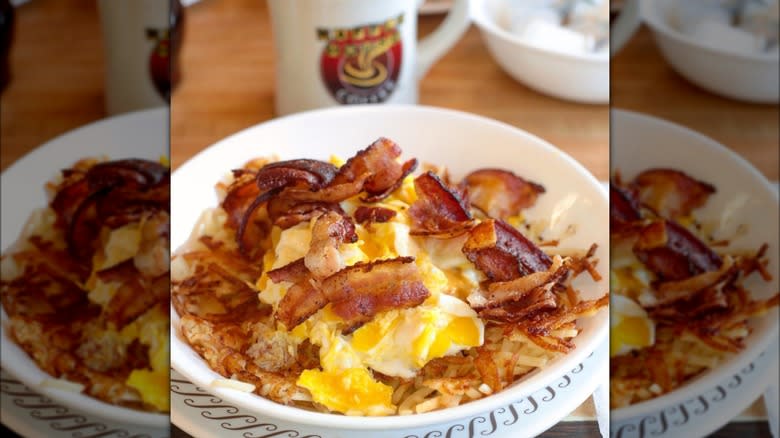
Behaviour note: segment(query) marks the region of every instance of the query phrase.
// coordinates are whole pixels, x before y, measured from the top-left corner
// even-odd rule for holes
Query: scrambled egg
[[[153,307],[138,318],[132,323],[124,327],[121,333],[123,340],[129,343],[136,339],[143,344],[149,347],[149,355],[151,370],[143,369],[133,369],[125,384],[136,389],[141,395],[144,402],[149,404],[161,411],[167,411],[169,407],[169,324],[168,315],[158,307]]]
[[[321,369],[304,370],[296,383],[310,392],[313,400],[332,410],[351,415],[387,415],[395,413],[396,409],[391,400],[393,389],[374,378],[372,371],[405,378],[413,378],[423,366],[433,359],[455,354],[469,348],[482,345],[484,341],[484,325],[476,313],[465,301],[465,296],[477,287],[482,275],[468,261],[459,249],[455,250],[443,244],[431,244],[410,235],[410,218],[406,212],[416,197],[412,176],[408,176],[397,191],[377,206],[396,210],[396,216],[388,222],[356,226],[358,242],[340,245],[339,251],[347,266],[360,262],[407,256],[414,256],[424,284],[432,294],[422,305],[412,308],[391,310],[380,314],[350,334],[343,334],[339,325],[341,321],[328,305],[290,331],[291,338],[298,342],[308,340],[319,347]],[[275,227],[272,232],[273,251],[267,252],[264,261],[264,272],[281,267],[306,255],[310,246],[313,221],[282,230]],[[292,283],[286,282],[274,283],[264,274],[256,284],[260,300],[276,307]],[[342,202],[341,207],[350,214],[360,205],[357,197]],[[337,165],[341,163],[336,159],[331,159]],[[277,330],[286,330],[280,325]]]
[[[610,356],[612,357],[653,345],[655,341],[655,324],[644,309],[639,303],[646,303],[655,299],[650,285],[654,279],[652,273],[643,267],[626,245],[618,245],[613,250],[613,261],[610,271],[610,281],[613,292],[610,296],[610,307],[611,311],[610,326]]]
[[[136,340],[149,348],[149,360],[151,369],[136,369],[131,372],[125,383],[139,392],[143,401],[161,411],[167,411],[169,407],[169,316],[157,306],[148,310],[131,323],[121,329],[120,338],[126,346]],[[101,251],[96,251],[93,260],[93,273],[87,283],[89,291],[88,297],[91,301],[104,307],[108,306],[121,284],[115,281],[105,282],[100,280],[96,274],[97,271],[109,268],[132,258],[138,253],[141,243],[141,231],[142,223],[130,223],[106,233],[101,241],[105,242]]]
[[[432,359],[454,354],[468,348],[481,345],[484,341],[484,327],[476,312],[460,299],[442,293],[432,296],[418,307],[398,310],[391,310],[379,315],[349,335],[344,335],[334,327],[338,319],[327,307],[308,321],[293,329],[293,336],[308,337],[312,343],[320,346],[320,361],[322,370],[307,370],[299,377],[298,385],[309,390],[314,400],[333,410],[349,414],[372,415],[385,415],[395,413],[395,408],[390,401],[392,388],[373,379],[369,370],[374,370],[390,376],[411,378]]]
[[[631,299],[618,294],[612,294],[610,298],[611,313],[610,324],[610,355],[615,356],[625,354],[633,350],[653,345],[655,341],[655,326],[644,309]]]

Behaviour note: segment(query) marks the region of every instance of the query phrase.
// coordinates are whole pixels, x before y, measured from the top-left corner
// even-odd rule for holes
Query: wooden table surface
[[[106,116],[103,101],[103,47],[98,16],[94,0],[34,0],[21,5],[15,12],[15,33],[10,52],[11,81],[0,99],[0,170],[5,168],[37,146],[63,133]]]
[[[714,139],[743,156],[773,181],[777,181],[780,149],[778,143],[780,132],[778,127],[779,105],[745,103],[718,96],[695,86],[674,71],[663,59],[648,29],[643,26],[640,30],[614,59],[611,64],[611,103],[613,107],[636,111],[663,118],[690,128]]]

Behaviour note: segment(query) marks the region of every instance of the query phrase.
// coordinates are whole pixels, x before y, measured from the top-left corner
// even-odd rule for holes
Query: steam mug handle
[[[469,0],[455,0],[444,21],[429,35],[418,41],[416,74],[418,81],[425,75],[435,62],[439,60],[442,56],[454,46],[468,28],[470,24],[469,5]]]

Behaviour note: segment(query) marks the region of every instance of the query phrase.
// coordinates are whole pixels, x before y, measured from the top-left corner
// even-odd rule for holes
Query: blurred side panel
[[[611,66],[612,111],[611,162],[611,255],[612,323],[611,396],[613,433],[626,434],[654,421],[665,425],[652,432],[658,436],[736,436],[740,434],[763,437],[777,428],[778,290],[780,247],[778,236],[779,107],[778,0],[668,0],[646,1],[626,0],[623,10],[636,6],[641,24],[613,59]],[[707,403],[706,407],[693,406],[700,399]]]
[[[167,1],[18,0],[0,3],[6,70],[0,107],[2,233],[0,237],[2,272],[0,279],[0,349],[2,412],[2,432],[31,436],[69,437],[102,435],[167,437],[169,433],[169,246],[170,220],[168,98],[171,87],[170,8]],[[116,90],[133,90],[130,97]]]

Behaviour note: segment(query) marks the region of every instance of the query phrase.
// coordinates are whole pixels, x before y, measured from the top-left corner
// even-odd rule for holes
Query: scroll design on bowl
[[[512,426],[521,420],[522,415],[533,415],[547,403],[552,402],[558,395],[561,389],[569,387],[578,374],[583,370],[587,361],[592,355],[568,373],[564,374],[556,381],[531,395],[503,407],[498,408],[485,414],[473,417],[466,423],[456,423],[443,430],[435,429],[419,435],[411,434],[403,438],[475,438],[492,435],[502,429]]]
[[[300,431],[292,429],[281,429],[278,425],[242,411],[238,407],[224,403],[222,399],[217,397],[187,380],[171,377],[171,392],[185,397],[182,401],[188,407],[199,410],[201,417],[208,420],[219,421],[219,426],[226,431],[246,431],[241,435],[245,438],[269,438],[273,437],[288,438],[323,438],[318,435],[303,435]]]
[[[490,436],[518,423],[524,415],[533,415],[572,385],[585,368],[590,366],[593,352],[573,369],[537,392],[504,407],[500,407],[485,414],[476,416],[464,421],[442,426],[448,428],[430,430],[419,435],[407,435],[403,438],[476,438]],[[172,369],[171,391],[183,397],[182,403],[189,408],[199,410],[202,418],[210,420],[223,421],[218,425],[226,431],[252,431],[241,434],[245,438],[269,438],[273,437],[292,438],[324,438],[319,435],[304,435],[299,430],[289,429],[280,430],[278,425],[259,418],[234,406],[226,404],[219,398],[183,378],[173,377],[178,375]]]
[[[83,415],[76,413],[65,407],[31,390],[21,382],[10,377],[3,371],[0,375],[0,392],[10,396],[14,405],[27,411],[30,417],[34,420],[45,422],[54,431],[69,434],[73,438],[95,438],[99,437],[116,438],[152,438],[147,434],[134,434],[123,428],[112,427],[102,422],[95,421]]]
[[[755,369],[755,360],[734,375],[726,382],[718,385],[697,396],[691,398],[682,403],[670,406],[654,414],[641,417],[636,417],[614,429],[610,432],[612,438],[649,438],[662,436],[675,427],[681,427],[710,411],[713,406],[726,400],[729,391],[739,388],[742,384],[745,377],[753,373]],[[763,357],[765,353],[761,353],[757,360]]]

